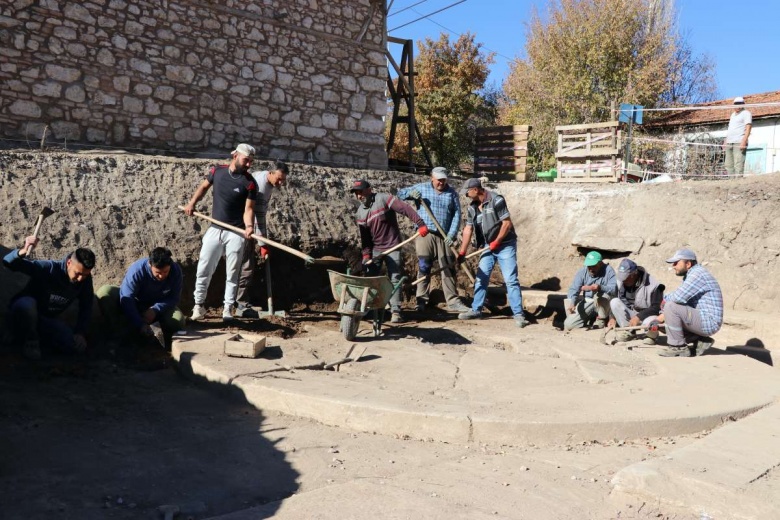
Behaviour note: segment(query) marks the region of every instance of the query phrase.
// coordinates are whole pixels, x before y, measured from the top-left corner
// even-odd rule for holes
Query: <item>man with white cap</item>
[[[668,357],[686,357],[699,356],[715,343],[709,336],[719,331],[723,321],[723,301],[721,289],[714,277],[705,268],[698,264],[696,255],[691,249],[681,249],[665,262],[671,263],[676,275],[683,277],[683,283],[679,288],[664,297],[662,305],[662,313],[658,318],[659,323],[666,323],[668,349],[659,355]],[[689,347],[686,342],[690,342],[694,345]]]
[[[461,300],[457,293],[454,265],[455,259],[452,251],[457,237],[461,216],[461,209],[457,191],[448,184],[448,171],[442,167],[435,167],[432,171],[430,181],[421,183],[399,190],[397,196],[400,200],[409,199],[415,201],[418,207],[418,214],[430,231],[427,235],[416,240],[416,251],[418,256],[419,272],[425,279],[417,285],[416,296],[416,311],[423,311],[429,299],[429,291],[430,275],[434,261],[438,260],[441,270],[442,286],[448,310],[462,313],[470,310]],[[420,200],[424,200],[445,233],[443,237],[439,231],[436,224],[426,210],[420,207]]]
[[[665,286],[648,273],[644,267],[638,265],[629,258],[624,258],[621,262],[616,273],[617,283],[617,297],[610,300],[610,305],[612,317],[608,326],[630,327],[642,325],[649,329],[659,314]],[[634,336],[634,331],[621,331],[617,336],[618,341],[630,341]],[[655,339],[658,334],[656,330],[647,330],[645,344],[655,344]]]
[[[214,186],[212,215],[214,219],[245,230],[242,235],[215,224],[211,225],[204,235],[197,268],[194,296],[194,306],[191,320],[202,320],[206,314],[204,305],[209,284],[221,257],[224,255],[226,260],[226,281],[224,295],[223,321],[233,320],[232,309],[236,301],[237,288],[245,241],[250,238],[254,230],[254,203],[257,197],[257,185],[249,172],[255,153],[254,147],[241,143],[232,153],[232,161],[227,165],[219,165],[211,168],[206,178],[198,187],[183,211],[188,215],[193,215],[196,203]]]
[[[730,117],[727,133],[723,145],[725,152],[725,158],[724,165],[729,175],[742,175],[744,171],[745,159],[748,141],[752,126],[752,114],[742,106],[745,102],[744,98],[740,96],[735,98],[733,102],[735,108]]]
[[[617,287],[614,269],[609,265],[604,263],[601,254],[597,251],[591,251],[585,256],[584,265],[576,274],[568,291],[564,304],[567,315],[564,324],[564,330],[570,330],[584,327],[593,321],[593,328],[602,328],[606,326],[609,315],[609,301],[616,295]]]

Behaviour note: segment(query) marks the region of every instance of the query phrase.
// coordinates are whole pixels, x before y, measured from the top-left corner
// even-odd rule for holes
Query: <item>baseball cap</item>
[[[618,268],[616,275],[617,279],[622,282],[626,280],[631,274],[637,271],[637,264],[633,261],[625,257],[621,262]]]
[[[355,180],[353,181],[351,186],[350,191],[359,191],[364,190],[370,188],[370,185],[367,180],[363,179],[359,179],[361,180]]]
[[[240,143],[236,148],[236,149],[231,152],[231,155],[240,154],[249,157],[254,157],[255,153],[255,148],[252,146],[244,143]]]
[[[692,250],[688,249],[678,249],[672,257],[666,260],[666,262],[671,264],[675,263],[680,260],[684,260],[697,261],[696,254]]]
[[[483,188],[480,179],[476,178],[470,178],[465,182],[459,191],[460,195],[465,195],[467,191],[472,188]]]
[[[588,267],[593,266],[597,264],[602,261],[602,256],[599,252],[595,251],[590,251],[585,258],[584,265]]]
[[[733,104],[744,104],[745,102],[744,98],[741,96],[739,96],[734,99]]]
[[[447,179],[448,177],[448,171],[446,168],[442,167],[434,167],[431,173],[434,179]]]

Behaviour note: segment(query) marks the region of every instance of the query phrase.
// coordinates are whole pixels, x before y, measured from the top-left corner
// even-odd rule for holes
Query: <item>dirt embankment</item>
[[[775,221],[780,209],[780,176],[769,175],[730,181],[693,181],[654,185],[586,185],[502,183],[495,188],[507,197],[519,238],[518,257],[522,285],[565,290],[582,260],[581,252],[571,244],[575,236],[640,237],[644,245],[634,259],[672,288],[680,284],[663,262],[679,247],[692,247],[721,283],[727,308],[771,311],[780,295],[780,238]],[[77,154],[0,151],[0,188],[5,196],[0,212],[0,246],[16,247],[30,231],[41,207],[48,206],[58,212],[44,224],[37,254],[39,258],[58,258],[80,245],[93,248],[98,258],[94,284],[119,283],[128,265],[158,245],[167,245],[184,267],[186,281],[182,305],[188,310],[201,238],[207,223],[184,215],[176,206],[185,204],[213,161],[100,153]],[[347,170],[293,164],[288,186],[274,195],[268,218],[272,238],[316,256],[337,255],[358,263],[358,232],[353,218],[354,202],[347,192],[351,179],[366,176],[378,191],[391,191],[423,179],[419,176],[390,172]],[[274,252],[272,264],[277,307],[285,308],[295,301],[322,301],[331,297],[325,269],[306,269],[302,261],[283,252]],[[220,304],[224,278],[221,265],[210,288],[209,304]],[[2,304],[14,288],[2,269]],[[255,286],[255,300],[263,302],[264,282]],[[405,262],[413,274],[416,261],[410,249]],[[401,217],[402,231],[411,234],[414,225]],[[205,213],[210,212],[211,194],[198,207]],[[452,180],[457,188],[462,180]]]

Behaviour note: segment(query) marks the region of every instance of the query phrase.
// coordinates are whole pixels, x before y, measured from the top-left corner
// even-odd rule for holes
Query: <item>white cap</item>
[[[733,104],[744,104],[745,102],[744,98],[741,96],[739,96],[734,99]]]
[[[231,152],[231,155],[234,155],[238,153],[248,157],[254,157],[255,153],[255,148],[252,146],[244,143],[240,143],[236,148],[236,149]]]
[[[435,179],[439,179],[439,180],[448,178],[448,172],[446,168],[442,167],[435,167],[432,171],[432,177]]]

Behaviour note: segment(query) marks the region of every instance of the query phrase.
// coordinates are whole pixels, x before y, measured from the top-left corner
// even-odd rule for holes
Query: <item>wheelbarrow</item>
[[[340,330],[345,338],[350,342],[356,336],[360,320],[372,311],[373,329],[375,338],[381,334],[381,326],[384,319],[385,307],[394,293],[401,288],[407,277],[402,277],[394,286],[386,276],[359,277],[328,270],[332,293],[335,300],[339,302],[338,313],[341,314]]]

